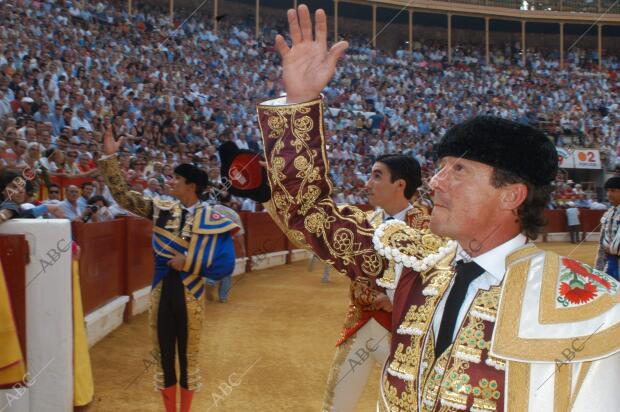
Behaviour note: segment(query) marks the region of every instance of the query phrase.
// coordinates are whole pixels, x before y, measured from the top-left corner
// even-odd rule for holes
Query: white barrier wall
[[[0,225],[0,234],[25,234],[30,248],[30,262],[26,269],[27,377],[28,389],[0,390],[0,412],[73,412],[73,383],[72,360],[73,343],[72,316],[71,248],[71,229],[69,220],[37,220],[15,219]],[[10,277],[10,268],[5,267],[5,271]]]

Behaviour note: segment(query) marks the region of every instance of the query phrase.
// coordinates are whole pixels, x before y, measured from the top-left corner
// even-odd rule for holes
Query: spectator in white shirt
[[[147,183],[148,187],[144,190],[143,195],[150,198],[156,199],[160,198],[161,194],[161,186],[159,182],[156,178],[150,178]]]
[[[10,99],[8,99],[8,95],[2,90],[0,90],[0,119],[1,119],[5,116],[9,115],[13,112],[12,111],[10,104]]]
[[[72,130],[76,131],[82,128],[89,132],[93,131],[90,123],[86,117],[85,118],[85,113],[83,108],[79,108],[76,115],[71,119],[71,126]]]
[[[172,194],[172,187],[170,184],[166,183],[164,185],[163,193],[160,197],[160,199],[165,200],[174,200],[175,198]]]
[[[574,202],[568,202],[566,212],[568,230],[570,235],[571,243],[580,243],[580,221],[579,217],[580,213]]]
[[[23,169],[28,165],[25,159],[28,146],[27,141],[20,139],[14,141],[13,148],[10,148],[6,151],[8,155],[14,157],[14,168],[19,170]]]
[[[249,146],[245,136],[244,134],[240,134],[238,139],[235,140],[235,143],[239,149],[245,150],[249,150]]]
[[[80,221],[82,217],[83,213],[83,209],[79,206],[78,201],[80,194],[80,190],[76,185],[71,185],[66,188],[65,196],[66,198],[61,204],[65,218],[74,221]]]

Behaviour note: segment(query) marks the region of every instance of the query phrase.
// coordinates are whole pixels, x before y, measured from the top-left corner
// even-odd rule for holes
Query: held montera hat
[[[271,197],[271,193],[268,181],[266,168],[258,163],[263,160],[263,156],[250,150],[240,149],[232,142],[225,142],[218,150],[220,155],[221,165],[221,173],[229,192],[233,195],[251,199],[261,203],[268,201]]]

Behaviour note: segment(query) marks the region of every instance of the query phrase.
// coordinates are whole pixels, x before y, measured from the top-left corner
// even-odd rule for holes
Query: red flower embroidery
[[[583,266],[578,262],[574,260],[566,258],[562,258],[562,263],[572,272],[576,273],[581,276],[591,279],[597,282],[608,290],[612,289],[611,288],[611,284],[606,280],[597,275],[590,272]]]
[[[560,294],[567,299],[570,303],[575,304],[579,304],[586,303],[591,300],[597,296],[597,289],[591,282],[581,285],[580,282],[571,282],[571,284],[563,281],[560,285]]]

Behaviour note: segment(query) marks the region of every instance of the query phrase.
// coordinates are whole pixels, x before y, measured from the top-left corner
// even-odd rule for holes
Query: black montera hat
[[[435,152],[439,158],[450,156],[458,157],[479,162],[513,173],[528,182],[537,186],[549,185],[555,180],[558,169],[558,156],[555,146],[543,132],[531,126],[492,116],[479,116],[452,127],[435,147]]]
[[[187,184],[192,183],[196,184],[199,188],[204,188],[209,185],[209,182],[207,173],[201,169],[191,164],[186,163],[178,165],[174,170],[174,173],[184,178]]]
[[[613,176],[606,181],[604,187],[606,189],[620,189],[620,176]]]

